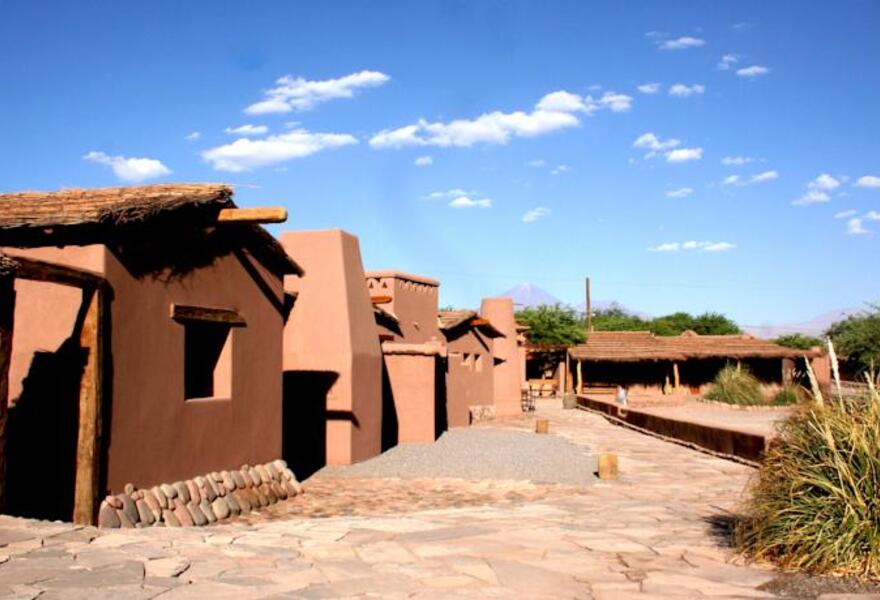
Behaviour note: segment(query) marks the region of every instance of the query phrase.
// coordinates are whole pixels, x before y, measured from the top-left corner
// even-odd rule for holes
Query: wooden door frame
[[[8,381],[14,323],[15,298],[14,279],[22,279],[66,285],[81,289],[83,296],[84,319],[79,337],[80,346],[88,352],[80,384],[75,488],[72,519],[75,524],[92,525],[96,522],[101,463],[102,415],[104,407],[104,391],[107,306],[110,288],[104,277],[84,270],[29,258],[1,256],[7,268],[0,275],[0,507],[5,497],[6,481],[6,431],[8,412]]]

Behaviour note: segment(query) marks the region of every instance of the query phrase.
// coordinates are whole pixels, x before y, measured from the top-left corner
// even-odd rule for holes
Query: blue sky
[[[239,205],[285,204],[291,229],[342,228],[359,235],[366,268],[394,268],[439,277],[442,303],[467,307],[523,281],[534,282],[562,300],[580,302],[585,274],[593,279],[594,294],[655,315],[676,310],[719,310],[748,325],[800,321],[829,310],[880,299],[880,2],[316,2],[0,2],[0,159],[3,191],[170,181],[223,181],[236,184]]]

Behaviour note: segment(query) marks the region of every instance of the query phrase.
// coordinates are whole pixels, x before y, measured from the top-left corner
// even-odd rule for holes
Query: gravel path
[[[328,467],[320,472],[324,475],[347,477],[395,477],[407,479],[426,478],[443,478],[509,480],[529,480],[537,483],[590,484],[595,480],[596,460],[582,448],[554,435],[542,435],[524,432],[483,429],[457,429],[448,431],[434,444],[402,444],[379,456],[349,467]]]

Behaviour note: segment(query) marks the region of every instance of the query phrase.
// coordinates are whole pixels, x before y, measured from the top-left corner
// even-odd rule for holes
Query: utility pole
[[[587,335],[592,332],[592,319],[591,296],[591,289],[590,278],[586,276],[585,281],[586,309],[586,313],[585,317],[586,331]]]

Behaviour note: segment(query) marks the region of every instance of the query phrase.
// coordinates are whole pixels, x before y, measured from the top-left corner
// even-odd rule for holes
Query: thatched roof
[[[171,230],[178,232],[183,226],[205,227],[215,224],[221,208],[234,208],[232,187],[220,184],[160,184],[154,185],[88,189],[70,189],[53,192],[25,192],[0,194],[0,246],[34,247],[38,246],[101,243],[124,239],[133,228],[143,230],[155,226],[158,236]],[[234,233],[255,257],[275,272],[301,274],[301,269],[284,251],[280,243],[260,226],[253,224],[224,224],[224,230]]]
[[[459,327],[466,326],[477,328],[490,338],[504,337],[504,334],[497,329],[487,320],[480,318],[477,312],[473,310],[455,310],[451,311],[440,311],[438,315],[438,325],[441,331],[446,332],[451,332]]]
[[[755,338],[746,334],[736,335],[699,335],[689,330],[678,336],[658,336],[646,331],[616,331],[612,332],[591,332],[586,343],[570,348],[569,353],[575,359],[588,361],[631,362],[666,360],[679,361],[691,359],[742,359],[757,358],[778,359],[820,355],[818,350],[803,351],[784,347],[769,341]]]

